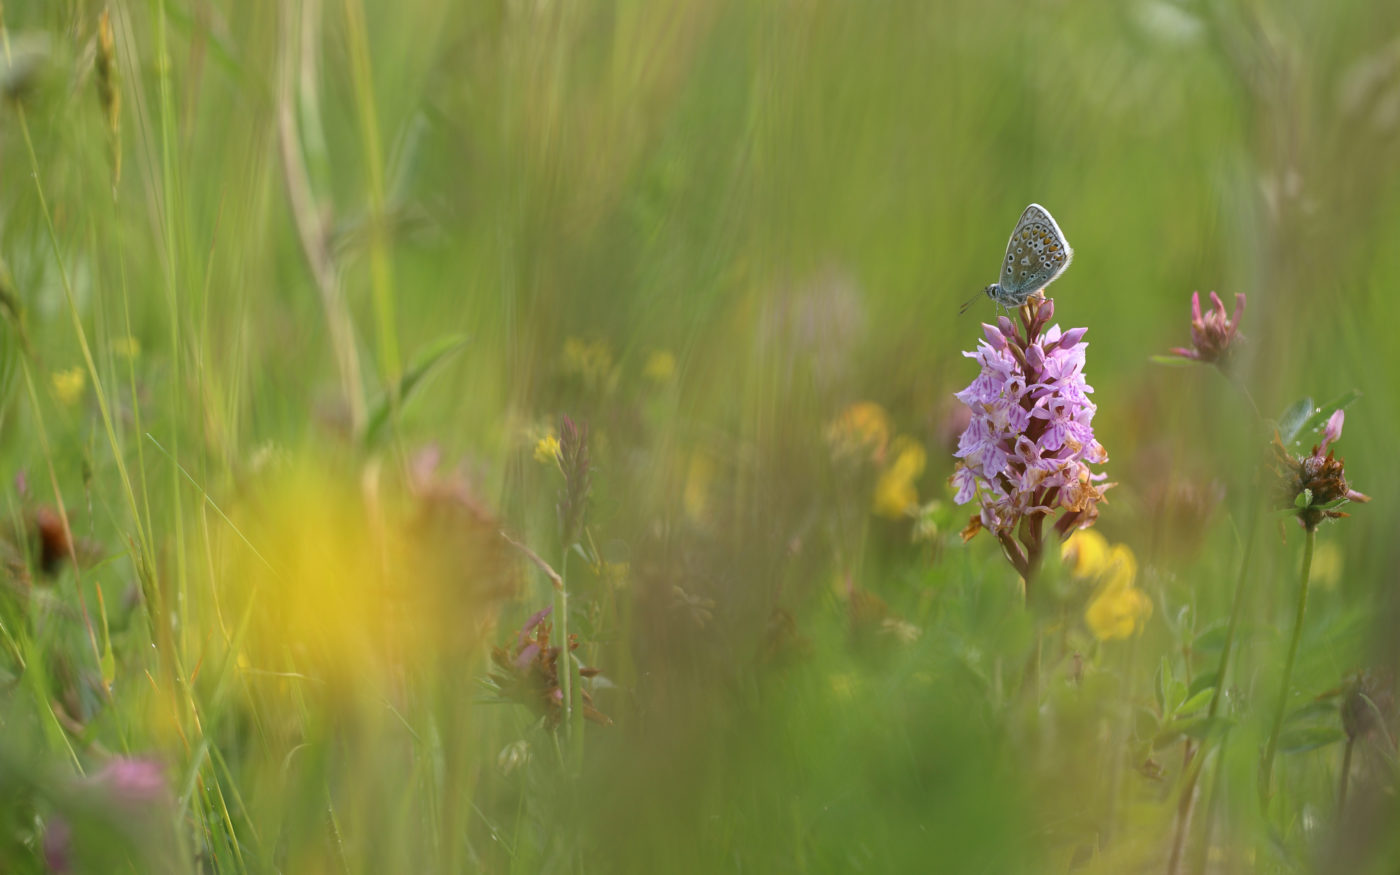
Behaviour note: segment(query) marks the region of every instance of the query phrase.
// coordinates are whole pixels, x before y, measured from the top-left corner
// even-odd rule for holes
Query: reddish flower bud
[[[1246,296],[1240,292],[1236,296],[1236,308],[1233,316],[1227,315],[1224,303],[1213,290],[1210,294],[1212,308],[1203,314],[1200,305],[1199,293],[1193,291],[1191,331],[1193,348],[1172,348],[1171,353],[1187,359],[1225,366],[1231,357],[1233,344],[1238,335],[1238,329],[1246,304]]]

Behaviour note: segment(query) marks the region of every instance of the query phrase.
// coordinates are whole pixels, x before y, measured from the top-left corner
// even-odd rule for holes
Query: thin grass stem
[[[1315,542],[1315,529],[1309,526],[1306,531],[1299,592],[1295,622],[1283,673],[1278,702],[1265,752],[1260,778],[1260,799],[1266,806],[1271,792],[1274,760],[1277,752],[1278,739],[1287,707],[1289,689],[1305,615]]]

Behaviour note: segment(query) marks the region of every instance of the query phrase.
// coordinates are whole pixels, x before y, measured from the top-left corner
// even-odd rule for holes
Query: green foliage
[[[1400,89],[1400,5],[1353,0],[1290,3],[697,2],[168,3],[5,3],[0,68],[0,787],[0,871],[39,872],[69,827],[77,870],[215,872],[1163,872],[1184,798],[1196,799],[1184,856],[1222,871],[1394,871],[1400,848],[1384,829],[1396,781],[1393,626],[1396,506],[1384,490],[1399,427],[1400,167],[1392,117]],[[1089,327],[1087,370],[1112,487],[1096,528],[1134,554],[1147,628],[1127,639],[1097,640],[1084,612],[1106,584],[1050,549],[1030,602],[993,536],[958,537],[972,513],[948,489],[979,320],[996,321],[991,301],[957,306],[994,278],[1011,223],[1032,200],[1053,210],[1078,256],[1053,287],[1059,324]],[[1297,595],[1298,537],[1250,517],[1269,498],[1264,411],[1277,411],[1281,441],[1304,453],[1332,412],[1346,408],[1347,482],[1376,499],[1319,533],[1296,664],[1279,701]],[[1248,294],[1239,347],[1226,371],[1159,354],[1188,342],[1194,289]],[[100,775],[146,756],[160,765],[160,795],[132,803]],[[1274,708],[1285,714],[1269,798],[1253,792]],[[520,627],[551,603],[564,672]],[[1339,694],[1362,667],[1375,671],[1346,736]],[[563,417],[587,429],[559,455]],[[1352,809],[1336,808],[1345,755]]]

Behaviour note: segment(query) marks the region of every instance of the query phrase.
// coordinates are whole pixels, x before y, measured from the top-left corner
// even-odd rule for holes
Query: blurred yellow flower
[[[139,357],[141,350],[140,342],[134,337],[129,336],[113,339],[110,344],[110,349],[114,355],[121,358],[132,359]]]
[[[891,450],[892,462],[880,475],[874,491],[873,509],[876,514],[893,519],[902,518],[918,505],[916,482],[923,473],[926,465],[926,452],[920,444],[906,436],[901,436],[894,441]]]
[[[1126,639],[1143,629],[1152,612],[1152,602],[1146,594],[1135,587],[1110,584],[1101,589],[1086,610],[1086,620],[1095,636],[1101,640]]]
[[[1118,543],[1109,550],[1098,575],[1103,582],[1089,604],[1085,614],[1086,621],[1094,635],[1101,640],[1125,639],[1142,631],[1153,610],[1152,599],[1134,585],[1137,573],[1137,560],[1129,547]]]
[[[60,402],[66,405],[71,405],[81,398],[85,389],[86,373],[82,367],[74,367],[66,370],[55,372],[51,377],[54,392]]]
[[[493,621],[497,600],[507,592],[512,565],[500,542],[498,525],[481,506],[463,504],[454,492],[423,487],[416,495],[381,484],[375,468],[357,472],[322,467],[312,462],[289,462],[283,469],[258,479],[230,515],[235,525],[220,546],[228,564],[213,570],[221,584],[221,608],[206,613],[209,639],[228,643],[235,661],[253,672],[294,672],[318,679],[338,699],[386,689],[401,673],[454,664],[472,651]],[[238,636],[228,634],[222,618],[227,611],[244,618]]]
[[[1107,583],[1131,586],[1136,579],[1138,570],[1136,558],[1131,549],[1124,544],[1115,544],[1110,551],[1103,569],[1101,572]]]
[[[891,430],[889,417],[884,408],[874,402],[864,401],[851,405],[829,424],[826,430],[826,438],[836,456],[852,456],[877,461],[883,458],[889,439]]]
[[[1110,548],[1107,539],[1094,530],[1079,530],[1063,543],[1060,554],[1073,578],[1082,580],[1095,578],[1106,569],[1109,561]]]
[[[586,342],[578,338],[572,337],[566,340],[563,355],[563,369],[566,374],[579,377],[589,390],[611,390],[615,384],[616,376],[611,349],[605,341]]]
[[[540,438],[536,443],[533,454],[535,460],[543,464],[557,464],[558,455],[560,451],[560,444],[557,435],[550,433]]]
[[[673,378],[676,368],[676,360],[674,354],[667,350],[656,350],[651,352],[644,367],[643,373],[646,378],[657,384],[663,384],[668,382]]]

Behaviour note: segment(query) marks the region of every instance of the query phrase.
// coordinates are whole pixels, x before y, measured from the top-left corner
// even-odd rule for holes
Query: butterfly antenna
[[[982,296],[985,293],[979,292],[965,302],[959,309],[959,315],[964,314],[978,298]]]

